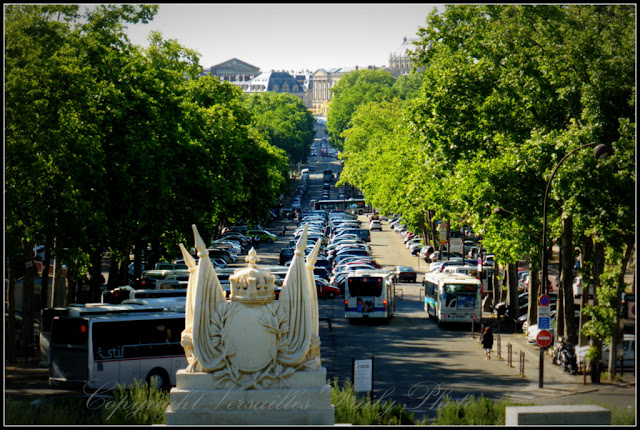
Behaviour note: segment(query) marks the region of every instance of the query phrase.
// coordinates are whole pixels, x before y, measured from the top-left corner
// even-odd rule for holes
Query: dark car
[[[497,314],[500,317],[505,315],[507,311],[508,308],[506,302],[501,302],[495,305],[494,310]],[[519,308],[523,308],[522,307],[527,305],[528,303],[528,293],[523,293],[518,296],[519,306]]]
[[[398,282],[416,282],[417,278],[416,271],[412,267],[404,266],[396,266],[393,271],[394,279]]]
[[[295,249],[293,248],[284,248],[280,251],[279,258],[279,264],[283,266],[289,261],[293,259]]]

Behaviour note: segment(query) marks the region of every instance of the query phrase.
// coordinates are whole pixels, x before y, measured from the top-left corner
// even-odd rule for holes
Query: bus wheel
[[[160,368],[156,368],[151,370],[147,376],[146,381],[150,388],[152,387],[163,390],[168,390],[170,386],[170,381],[169,377],[167,373],[164,369]]]

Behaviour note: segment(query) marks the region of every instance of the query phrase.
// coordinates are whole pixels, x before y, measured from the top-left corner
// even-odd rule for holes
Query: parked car
[[[318,298],[324,299],[328,298],[331,299],[340,295],[341,295],[341,290],[337,287],[332,285],[327,281],[323,279],[315,278],[316,283],[317,293]]]
[[[582,295],[583,285],[583,281],[581,276],[578,276],[574,278],[573,285],[573,294],[575,298],[580,298]],[[588,296],[591,300],[593,298],[594,288],[593,284],[592,283],[589,287],[588,292]]]
[[[498,317],[503,316],[504,316],[508,308],[506,302],[500,302],[494,306],[494,311],[497,313]],[[528,304],[528,293],[521,293],[518,297],[518,302],[519,302],[518,306],[521,307]]]
[[[293,259],[294,254],[295,250],[294,248],[284,248],[280,251],[279,258],[279,264],[283,266],[289,261]]]
[[[259,230],[255,229],[257,230],[247,230],[246,236],[250,237],[259,236],[262,243],[263,242],[269,242],[273,243],[277,241],[277,237],[276,235],[265,230]]]
[[[380,221],[375,219],[374,219],[372,220],[371,220],[369,228],[371,231],[375,230],[382,231],[382,227]]]
[[[395,266],[392,273],[394,278],[396,282],[416,282],[417,278],[417,274],[415,270],[411,267],[407,266]]]
[[[623,354],[623,367],[626,368],[635,366],[635,334],[624,334],[622,344],[618,345],[618,351],[622,350]],[[585,366],[586,356],[590,346],[586,345],[587,346],[580,346],[575,348],[578,367]],[[610,345],[603,345],[602,352],[602,361],[604,366],[607,367],[608,365]],[[590,371],[590,364],[587,360],[586,365],[586,371]],[[616,365],[619,366],[619,361]]]
[[[629,319],[635,319],[635,294],[623,292],[622,295],[621,307],[622,309],[622,317]]]

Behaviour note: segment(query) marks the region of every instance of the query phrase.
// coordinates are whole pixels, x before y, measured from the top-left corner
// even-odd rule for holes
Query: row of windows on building
[[[358,69],[358,67],[350,68],[320,69],[313,73],[309,71],[295,72],[278,71],[260,72],[259,68],[238,59],[235,58],[203,70],[200,74],[215,76],[222,81],[226,81],[242,88],[245,93],[256,93],[268,91],[290,93],[300,98],[308,109],[312,111],[315,116],[326,116],[331,96],[330,90],[344,74]],[[411,70],[411,62],[406,52],[413,48],[412,42],[416,39],[409,39],[405,37],[401,46],[398,50],[390,55],[389,67],[382,67],[396,77],[409,74]],[[378,69],[378,66],[367,66],[368,69]]]

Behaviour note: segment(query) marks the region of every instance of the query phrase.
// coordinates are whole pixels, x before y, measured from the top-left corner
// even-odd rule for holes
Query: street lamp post
[[[542,294],[548,294],[548,273],[546,240],[547,236],[547,200],[553,178],[560,167],[566,159],[579,150],[583,149],[583,148],[595,146],[594,151],[594,157],[599,160],[605,158],[611,154],[612,150],[609,146],[604,144],[590,143],[577,148],[565,155],[557,165],[547,183],[547,184],[544,196],[543,209],[542,251],[542,283],[541,288]]]
[[[604,144],[590,143],[577,148],[565,155],[557,165],[548,180],[544,196],[543,209],[542,251],[542,277],[541,294],[548,294],[548,276],[547,253],[546,239],[547,233],[547,199],[552,181],[558,169],[566,159],[579,150],[588,147],[594,147],[594,157],[599,160],[605,158],[611,154],[613,150],[609,146]],[[543,388],[543,367],[544,361],[543,356],[544,352],[544,348],[540,347],[539,376],[539,388]]]

